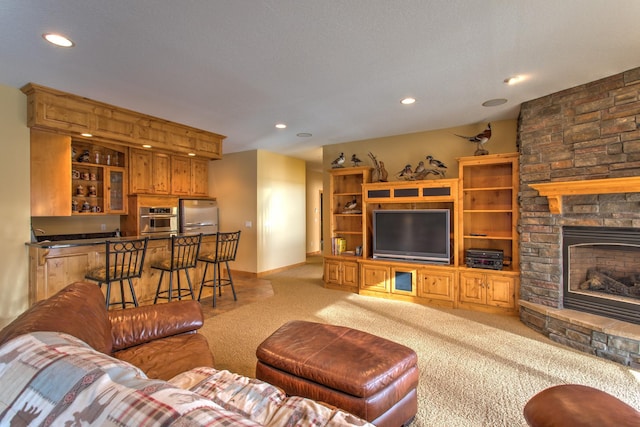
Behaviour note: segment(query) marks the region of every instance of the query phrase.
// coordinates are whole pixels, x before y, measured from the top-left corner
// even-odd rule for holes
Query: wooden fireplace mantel
[[[640,192],[640,176],[631,177],[611,178],[574,181],[562,181],[545,183],[527,184],[532,188],[538,191],[540,195],[548,198],[550,213],[557,214],[562,213],[562,196],[569,195],[602,194],[625,193]]]

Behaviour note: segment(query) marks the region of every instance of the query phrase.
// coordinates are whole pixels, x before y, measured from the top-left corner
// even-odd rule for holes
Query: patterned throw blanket
[[[336,426],[354,425],[372,426],[355,416],[308,399],[286,396],[280,389],[261,381],[210,368],[199,368],[179,375],[168,382],[150,379],[137,367],[96,351],[85,343],[69,335],[52,332],[37,332],[21,336],[0,347],[0,425],[15,426],[145,426]]]

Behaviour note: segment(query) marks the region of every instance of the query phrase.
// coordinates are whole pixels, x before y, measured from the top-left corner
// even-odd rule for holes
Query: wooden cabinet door
[[[342,262],[342,285],[358,287],[358,264],[355,262]]]
[[[30,149],[31,199],[31,216],[71,216],[71,210],[71,137],[31,129]]]
[[[126,188],[126,174],[123,168],[105,168],[104,179],[106,187],[104,193],[106,197],[105,208],[105,213],[118,214],[127,214],[127,206],[126,202],[127,197]]]
[[[515,308],[515,283],[516,279],[514,277],[510,277],[498,275],[487,274],[487,304],[492,306],[506,308]]]
[[[485,304],[486,298],[485,275],[484,273],[464,272],[460,274],[460,294],[459,298],[461,302],[464,302],[480,304]]]
[[[208,196],[208,174],[209,160],[205,159],[191,159],[191,186],[190,191],[192,195],[197,196]]]
[[[418,296],[423,297],[440,300],[454,301],[455,297],[455,291],[454,287],[455,281],[455,273],[451,272],[440,272],[436,270],[420,270],[418,274]]]
[[[332,260],[325,259],[325,283],[329,284],[341,285],[340,274],[340,262]]]
[[[132,149],[130,151],[129,186],[131,194],[169,194],[171,179],[170,180],[171,171],[170,167],[171,163],[169,155],[162,153],[156,153],[144,150]]]
[[[361,274],[362,278],[359,289],[364,290],[388,293],[390,288],[390,271],[388,267],[377,265],[362,264]]]
[[[171,159],[171,193],[175,195],[189,195],[191,188],[191,159],[186,157],[174,156]]]
[[[129,177],[129,188],[131,194],[144,193],[153,193],[152,166],[152,152],[144,150],[132,149],[130,150]]]
[[[153,185],[152,186],[154,194],[170,194],[171,174],[171,160],[169,155],[162,153],[153,153],[152,178]]]

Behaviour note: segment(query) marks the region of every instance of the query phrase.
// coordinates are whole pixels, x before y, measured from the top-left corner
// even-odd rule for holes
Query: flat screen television
[[[450,209],[420,209],[412,210],[403,209],[399,210],[373,210],[373,249],[372,254],[374,258],[406,260],[449,264],[451,252],[450,221]]]

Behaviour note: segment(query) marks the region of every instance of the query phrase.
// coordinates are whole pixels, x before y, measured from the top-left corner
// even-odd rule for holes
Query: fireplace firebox
[[[564,286],[563,301],[564,307],[633,323],[640,324],[640,230],[627,228],[583,227],[565,226],[563,230],[563,278]]]

